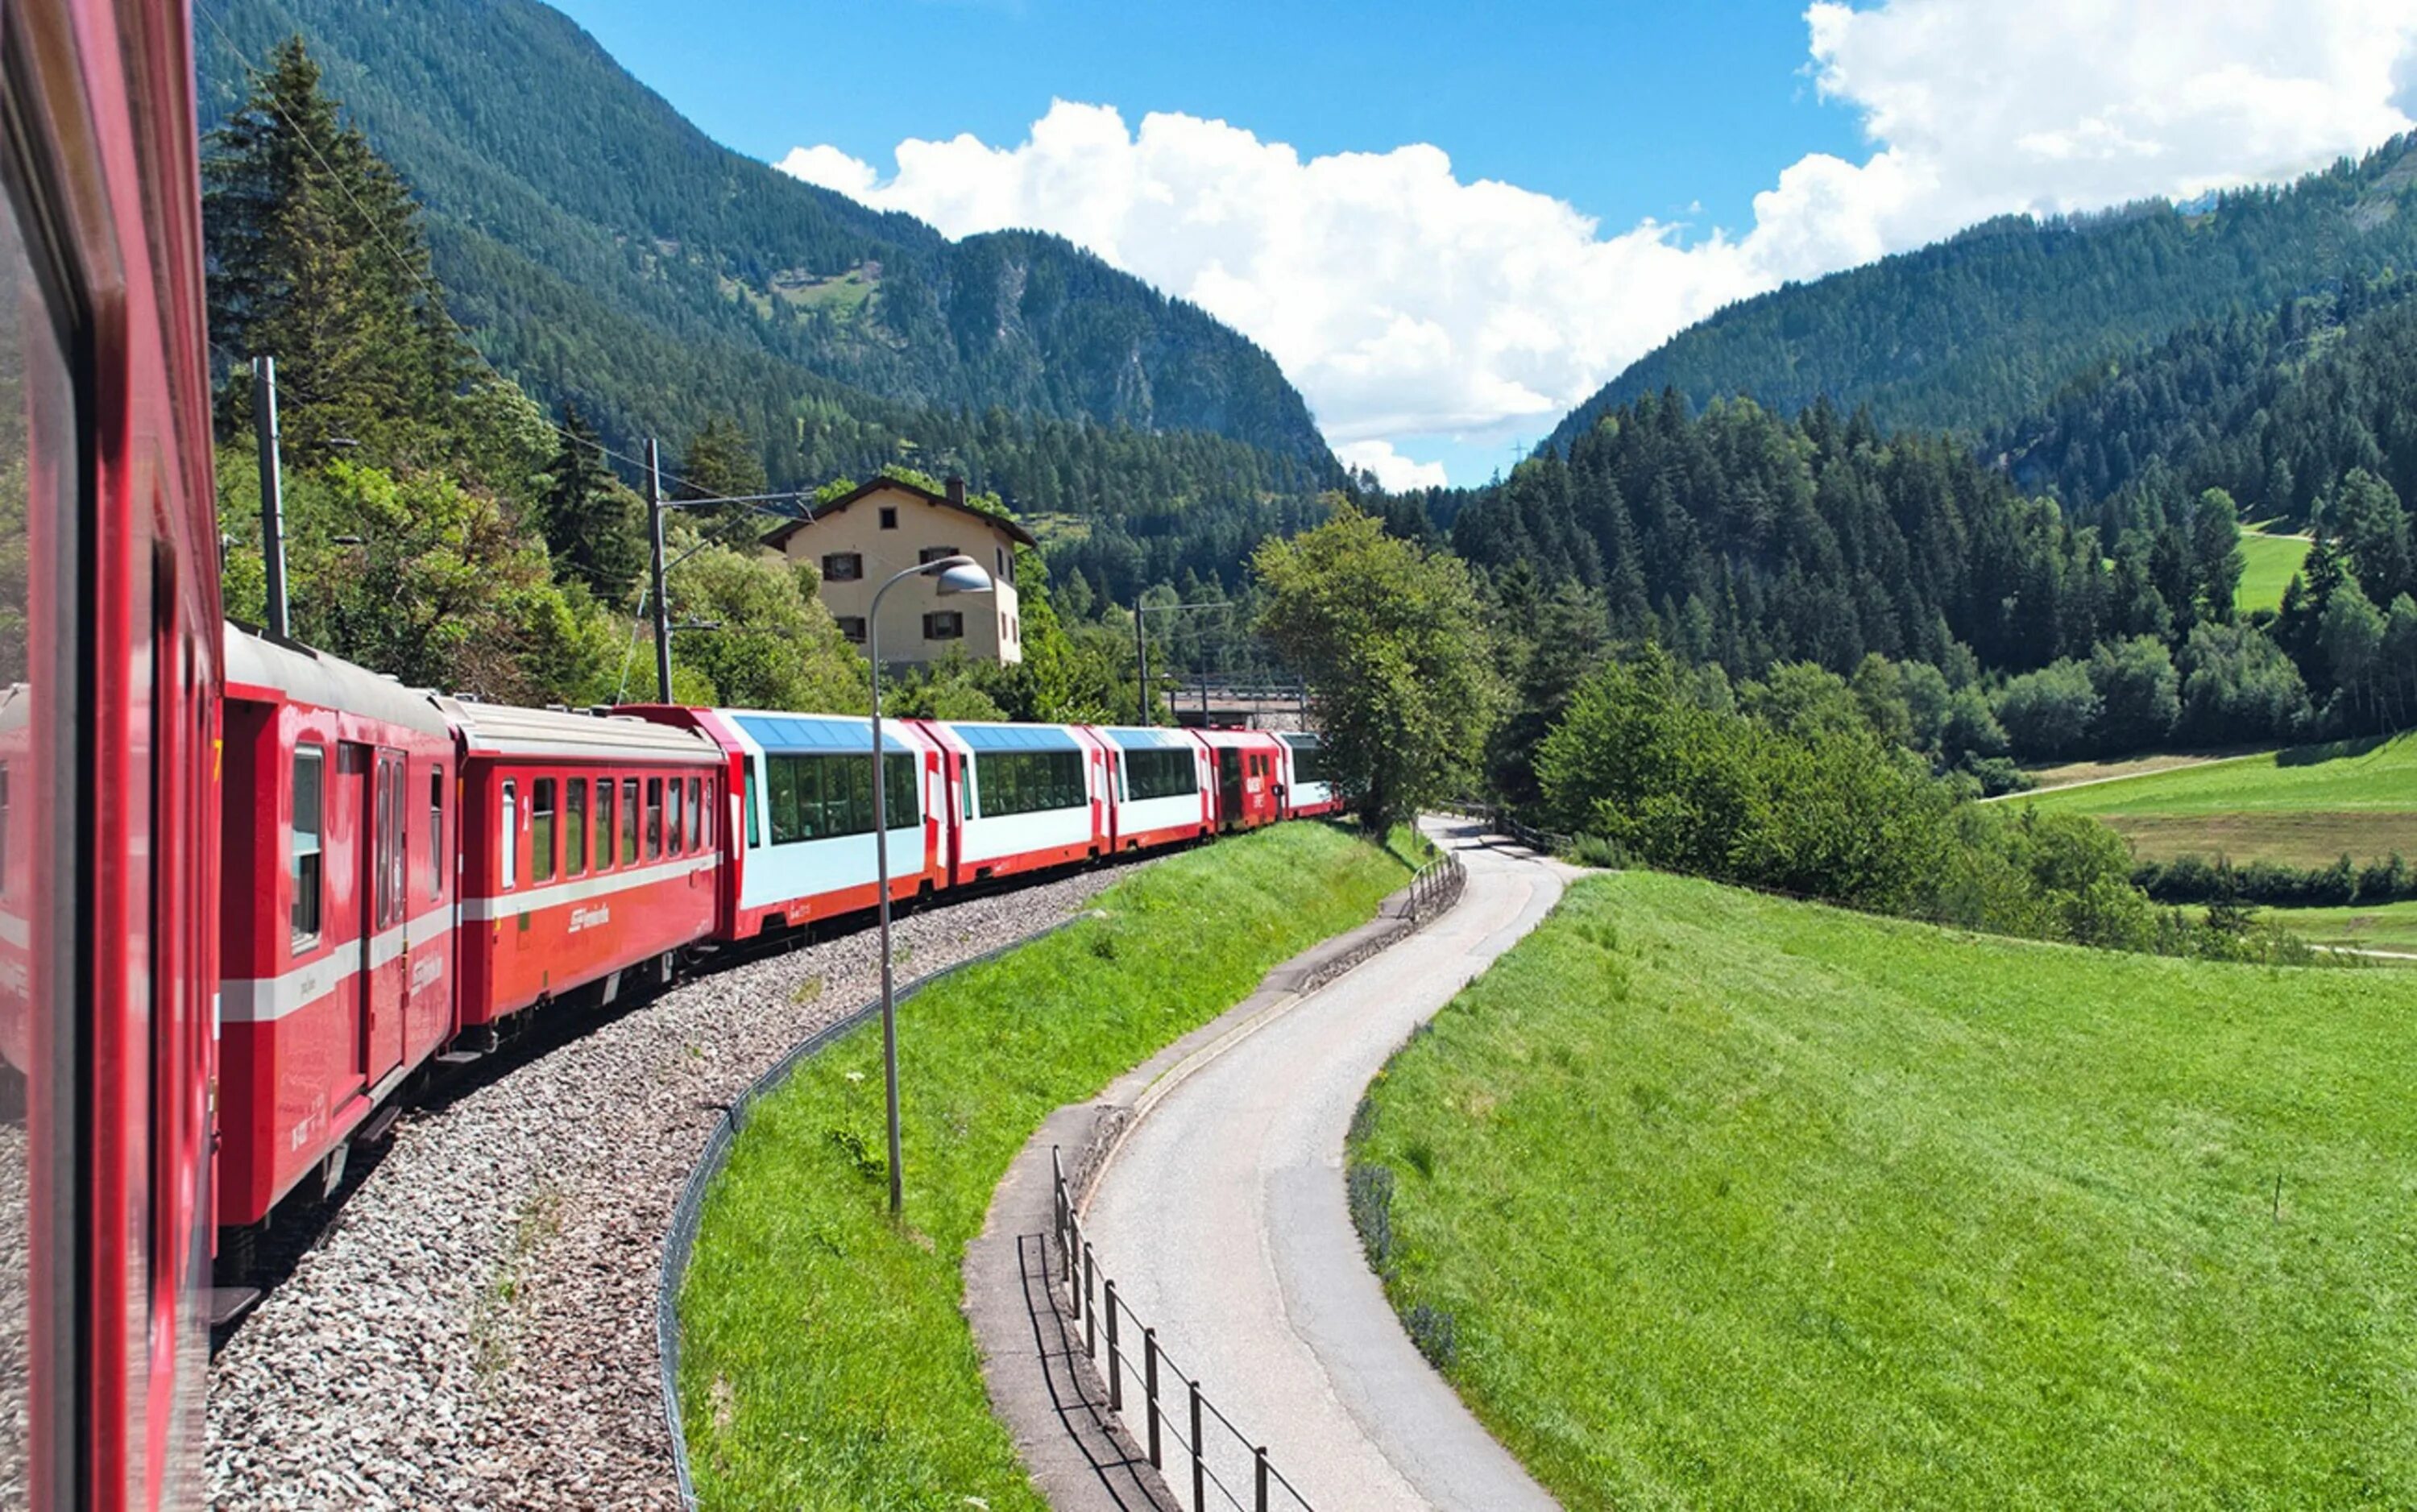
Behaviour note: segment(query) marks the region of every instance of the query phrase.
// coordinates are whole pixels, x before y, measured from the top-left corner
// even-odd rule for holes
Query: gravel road
[[[671,1209],[722,1107],[800,1039],[878,993],[874,933],[869,930],[693,980],[449,1102],[405,1114],[388,1152],[313,1247],[222,1348],[211,1369],[206,1414],[209,1483],[224,1508],[677,1507],[661,1405],[654,1308],[661,1245]],[[1033,934],[1074,912],[1130,869],[1118,868],[926,910],[897,925],[901,978],[910,978]]]

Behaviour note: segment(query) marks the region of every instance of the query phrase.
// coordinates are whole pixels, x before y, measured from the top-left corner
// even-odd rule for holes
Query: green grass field
[[[1119,883],[1097,900],[1102,915],[936,984],[900,1007],[906,1229],[889,1223],[879,1030],[868,1026],[803,1066],[787,1085],[757,1105],[712,1189],[681,1296],[680,1399],[698,1489],[707,1507],[1041,1509],[1008,1436],[989,1413],[974,1341],[960,1311],[962,1258],[1010,1161],[1050,1111],[1096,1093],[1125,1069],[1249,994],[1268,970],[1318,941],[1363,922],[1408,873],[1400,858],[1328,826],[1296,823],[1178,855]]]
[[[2279,609],[2289,580],[2300,571],[2311,545],[2309,540],[2243,530],[2240,542],[2245,560],[2245,568],[2236,593],[2236,605],[2243,614],[2261,609]]]
[[[2381,742],[2361,741],[2239,758],[2043,793],[2007,801],[2098,818],[2127,837],[2144,857],[2166,859],[2186,853],[2227,856],[2237,864],[2263,858],[2297,866],[2324,866],[2346,853],[2362,861],[2398,852],[2417,858],[2417,733]]]
[[[1356,1157],[1394,1172],[1395,1305],[1452,1313],[1458,1349],[1448,1374],[1481,1416],[1568,1506],[1998,1508],[2409,1505],[2417,1501],[2417,1065],[2408,1052],[2417,982],[2399,971],[2222,966],[1957,934],[1649,873],[1592,877],[1399,1054],[1374,1089],[1373,1126]]]
[[[2377,904],[2339,907],[2275,908],[2263,910],[2261,916],[2276,923],[2313,944],[2373,950],[2417,954],[2417,900]]]

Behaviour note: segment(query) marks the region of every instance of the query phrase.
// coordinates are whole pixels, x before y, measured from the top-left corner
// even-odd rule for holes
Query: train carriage
[[[1112,745],[1088,727],[918,720],[948,751],[950,824],[953,834],[950,884],[964,885],[1078,862],[1106,854],[1111,844],[1108,770]]]
[[[1338,812],[1345,806],[1340,794],[1329,779],[1319,736],[1310,733],[1274,732],[1280,748],[1277,776],[1283,818],[1315,817]]]
[[[1122,851],[1144,850],[1197,839],[1212,833],[1215,820],[1213,787],[1208,748],[1179,729],[1100,727],[1090,733],[1110,746],[1110,832],[1113,848]]]
[[[452,729],[460,749],[463,822],[456,1029],[475,1045],[495,1023],[531,1005],[591,987],[604,1002],[616,997],[629,973],[643,969],[667,981],[677,951],[709,937],[714,929],[722,868],[723,752],[702,733],[644,719],[476,703],[447,698],[434,701]]]
[[[1222,833],[1262,826],[1283,818],[1278,794],[1283,748],[1270,733],[1245,730],[1194,730],[1188,733],[1206,749],[1213,767],[1216,794],[1216,828]]]
[[[453,876],[450,838],[455,748],[448,727],[425,697],[342,659],[226,628],[228,684],[224,702],[220,923],[220,1128],[217,1221],[222,1229],[256,1224],[315,1167],[338,1174],[346,1140],[452,1032]]]

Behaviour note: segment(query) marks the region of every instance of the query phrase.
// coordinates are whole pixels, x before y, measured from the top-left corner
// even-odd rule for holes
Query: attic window
[[[898,528],[898,511],[896,507],[880,507],[879,510],[878,524],[880,529],[889,530]]]

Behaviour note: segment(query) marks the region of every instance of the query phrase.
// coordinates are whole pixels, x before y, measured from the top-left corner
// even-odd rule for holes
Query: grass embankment
[[[1315,943],[1363,922],[1408,873],[1400,857],[1323,825],[1295,823],[1176,856],[1116,885],[1096,904],[1104,914],[936,984],[900,1007],[906,1230],[888,1222],[880,1033],[871,1024],[802,1066],[787,1085],[757,1105],[711,1192],[681,1298],[680,1397],[698,1489],[707,1506],[1042,1508],[986,1401],[975,1344],[960,1311],[962,1250],[980,1231],[996,1185],[1038,1124],[1058,1106],[1093,1096],[1125,1069],[1249,994],[1268,970]]]
[[[1393,1171],[1394,1302],[1455,1315],[1454,1384],[1506,1443],[1569,1506],[2316,1506],[2417,1502],[2417,1246],[2409,1241],[2410,1172],[2417,1170],[2417,1071],[2407,1051],[2417,994],[2403,973],[2217,965],[1999,940],[1801,905],[1664,875],[1591,878],[1396,1057],[1374,1091],[1373,1126],[1355,1157]]]
[[[2243,530],[2239,542],[2244,558],[2244,570],[2236,592],[2236,605],[2242,615],[2256,611],[2279,609],[2290,579],[2300,572],[2313,542],[2305,537],[2269,535],[2257,530]]]
[[[2417,858],[2417,735],[2303,748],[2211,763],[2007,800],[2098,818],[2126,837],[2143,858],[2168,859],[2186,854],[2227,857],[2238,865],[2262,859],[2298,867],[2323,867],[2346,854],[2362,862],[2397,851]]]

